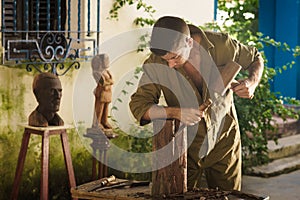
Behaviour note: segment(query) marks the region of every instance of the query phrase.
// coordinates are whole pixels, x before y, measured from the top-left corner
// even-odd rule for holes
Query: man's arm
[[[148,109],[144,115],[143,115],[142,119],[148,121],[156,119],[175,119],[179,120],[184,124],[192,126],[193,125],[199,122],[204,115],[204,112],[211,106],[212,102],[209,98],[197,109],[191,108],[184,108],[166,107],[155,105]]]
[[[181,121],[183,123],[187,125],[193,125],[199,122],[203,116],[203,112],[199,111],[199,109],[189,108],[183,108],[169,107],[165,107],[157,105],[153,105],[153,106],[149,108],[143,116],[142,119],[144,120],[151,121],[157,119],[177,119]]]
[[[255,90],[259,83],[261,79],[263,72],[264,66],[264,62],[261,56],[259,56],[249,67],[248,69],[249,75],[247,79],[241,80],[240,80],[238,85],[232,88],[233,90],[236,94],[237,95],[242,98],[253,98]]]

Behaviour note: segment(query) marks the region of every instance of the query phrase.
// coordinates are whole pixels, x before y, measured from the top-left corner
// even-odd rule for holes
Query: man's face
[[[170,52],[169,52],[165,55],[161,57],[168,62],[168,66],[171,68],[177,68],[182,65],[188,60],[190,53],[193,42],[194,41],[190,38],[187,38],[186,42],[185,43],[184,47],[182,47],[177,50]]]
[[[55,112],[59,111],[61,97],[62,95],[62,87],[59,79],[49,78],[47,78],[41,82],[37,92],[37,99],[39,103],[39,105],[42,109],[43,110],[50,112]]]

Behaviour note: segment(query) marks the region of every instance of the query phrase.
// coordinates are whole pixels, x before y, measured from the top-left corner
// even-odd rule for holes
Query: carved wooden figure
[[[112,129],[112,127],[108,121],[109,107],[110,102],[111,104],[112,98],[112,91],[113,79],[111,74],[108,69],[109,67],[109,58],[107,54],[101,54],[97,55],[93,58],[92,63],[93,75],[97,85],[94,92],[95,98],[95,113],[93,121],[93,127],[97,127],[97,126],[105,132]]]
[[[93,141],[91,145],[93,149],[93,156],[92,179],[95,180],[97,172],[97,163],[98,165],[98,178],[102,178],[107,176],[107,151],[110,146],[109,139],[116,137],[118,135],[112,132],[112,127],[108,121],[109,105],[112,100],[112,89],[113,81],[111,73],[108,71],[109,65],[109,58],[107,54],[100,54],[95,56],[92,60],[91,64],[93,72],[93,76],[97,84],[97,85],[94,91],[95,98],[94,113],[92,128],[88,128],[85,137],[91,138]]]

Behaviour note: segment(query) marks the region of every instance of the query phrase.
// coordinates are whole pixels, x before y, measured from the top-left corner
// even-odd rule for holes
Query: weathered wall
[[[27,122],[27,118],[32,111],[36,108],[37,104],[36,100],[32,91],[32,84],[33,78],[35,74],[32,72],[28,72],[24,69],[14,67],[10,67],[0,66],[0,126],[7,126],[15,129],[17,125]],[[60,77],[63,87],[62,101],[59,113],[64,119],[68,123],[72,123],[72,99],[73,83],[76,72],[71,72],[65,76]]]
[[[7,198],[10,192],[17,158],[21,142],[22,133],[23,129],[18,125],[27,122],[28,115],[38,106],[32,91],[32,83],[35,72],[28,72],[23,68],[0,66],[0,177],[1,181],[0,194],[6,194],[3,198]],[[82,118],[88,121],[92,118],[91,114],[93,110],[93,90],[95,86],[95,82],[92,77],[90,63],[82,63],[80,70],[75,70],[60,78],[63,86],[62,100],[59,113],[66,123],[74,123],[73,112],[74,112],[73,103],[75,100],[77,105],[82,110],[77,111],[77,115],[87,115]],[[174,15],[182,17],[189,21],[199,25],[213,20],[213,7],[214,1],[194,0],[171,0],[165,1],[149,0],[145,0],[146,3],[153,6],[157,11],[154,15],[157,18],[164,15]],[[124,33],[136,29],[132,21],[138,16],[143,16],[148,17],[141,11],[136,11],[135,6],[126,6],[120,10],[119,21],[107,19],[113,2],[112,0],[101,1],[101,28],[102,32],[100,38],[102,43]],[[113,90],[113,103],[118,98],[124,85],[128,78],[132,78],[132,74],[136,67],[141,65],[147,54],[138,54],[133,50],[121,55],[112,60],[110,68],[115,80],[115,84]],[[39,172],[36,167],[39,163],[40,149],[40,138],[36,137],[30,141],[31,149],[28,154],[29,156],[25,163],[26,169],[24,173],[26,178],[23,180],[28,187],[33,189],[28,193],[38,198],[38,183]],[[81,139],[78,139],[76,132],[72,132],[70,140],[74,165],[76,178],[82,173],[87,174],[89,167],[83,159]],[[62,158],[55,156],[56,152],[61,152],[58,140],[51,149],[53,156],[52,160],[62,160]],[[124,46],[128,41],[124,40],[118,44],[110,46],[111,49],[118,48]],[[77,92],[79,86],[85,93],[74,94],[74,87]],[[124,106],[126,114],[130,115],[128,108]],[[83,166],[85,170],[80,170],[78,166]],[[125,88],[130,92],[133,88]],[[85,100],[78,99],[81,95]],[[85,98],[86,93],[90,98]],[[96,17],[95,13],[93,13],[92,17]],[[80,79],[80,77],[85,77],[85,79]],[[64,172],[63,165],[61,171]],[[36,194],[32,193],[34,190]]]
[[[148,54],[147,53],[136,53],[136,48],[132,48],[133,44],[127,34],[136,34],[137,27],[132,23],[137,16],[148,17],[150,16],[142,10],[136,10],[136,5],[126,5],[119,10],[119,19],[117,20],[108,19],[109,11],[112,7],[113,1],[102,1],[101,12],[101,32],[100,37],[101,43],[100,52],[108,53],[111,59],[111,64],[110,69],[113,75],[115,83],[113,89],[113,101],[111,105],[118,107],[118,111],[111,113],[114,118],[122,120],[120,126],[132,123],[134,123],[134,120],[128,107],[128,103],[130,95],[134,89],[131,85],[126,86],[126,82],[134,76],[133,74],[136,67],[140,67]],[[207,1],[189,0],[185,1],[179,0],[158,1],[156,0],[145,0],[144,2],[149,5],[152,5],[156,12],[153,14],[156,19],[162,16],[168,15],[172,15],[184,18],[186,20],[197,25],[202,25],[207,22],[212,22],[214,15],[214,1]],[[74,101],[79,102],[86,102],[82,105],[91,105],[93,97],[91,93],[95,87],[95,83],[90,77],[91,72],[90,67],[79,71],[80,83],[74,85],[76,91],[79,90],[75,97]],[[89,125],[91,122],[93,109],[79,106],[76,106],[75,111],[75,121],[84,121]],[[128,95],[122,95],[121,90],[127,90]],[[122,104],[118,102],[117,98],[122,98]]]

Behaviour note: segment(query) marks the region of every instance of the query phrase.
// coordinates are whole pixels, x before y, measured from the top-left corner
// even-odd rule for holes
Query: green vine
[[[115,0],[112,7],[109,12],[109,19],[113,19],[118,20],[119,18],[119,10],[125,6],[128,5],[134,5],[136,6],[136,10],[138,10],[142,9],[145,14],[146,12],[149,16],[149,18],[138,17],[134,20],[134,24],[138,26],[144,27],[146,25],[153,25],[155,21],[153,15],[156,11],[152,6],[148,5],[141,0]]]
[[[285,70],[292,68],[295,64],[294,59],[300,55],[300,47],[298,46],[291,48],[287,43],[275,41],[274,39],[264,35],[258,31],[258,0],[243,1],[235,0],[231,0],[231,6],[228,6],[228,1],[224,0],[218,0],[218,8],[228,14],[223,18],[224,22],[220,27],[217,23],[211,23],[207,24],[206,28],[228,33],[243,43],[257,47],[261,51],[265,61],[265,67],[262,79],[255,92],[255,97],[251,100],[239,98],[235,96],[235,103],[237,110],[241,132],[243,151],[243,167],[244,173],[248,173],[252,166],[259,165],[269,162],[267,144],[269,139],[273,139],[277,142],[278,134],[278,129],[273,122],[274,121],[273,117],[277,116],[284,120],[290,118],[299,119],[299,111],[290,108],[285,104],[300,105],[300,101],[289,97],[284,97],[278,92],[272,92],[270,88],[274,77],[279,75]],[[268,46],[276,47],[279,51],[287,52],[295,57],[281,66],[268,66],[268,61],[263,52],[263,48]],[[245,14],[250,14],[253,16],[251,18],[247,18]],[[240,74],[242,77],[244,74]]]

